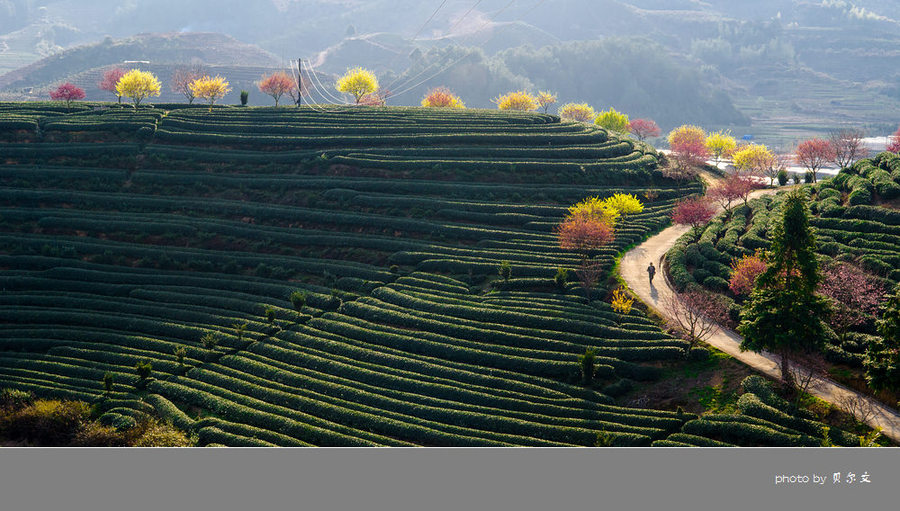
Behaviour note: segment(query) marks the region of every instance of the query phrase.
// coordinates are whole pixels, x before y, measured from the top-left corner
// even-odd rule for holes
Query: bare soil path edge
[[[675,292],[665,275],[660,275],[650,284],[646,269],[652,260],[661,273],[666,272],[663,262],[665,255],[682,235],[689,231],[689,227],[676,225],[667,228],[626,253],[622,258],[619,267],[620,274],[633,293],[647,305],[657,311],[662,317],[669,319],[663,305]],[[874,399],[840,384],[824,376],[816,375],[810,385],[809,393],[838,407],[864,421],[873,428],[881,428],[883,434],[896,442],[900,442],[900,414]],[[740,346],[742,339],[739,334],[723,326],[705,342],[777,381],[781,379],[781,373],[777,358],[770,353],[742,352]],[[845,405],[849,399],[861,399],[873,413],[866,414]]]

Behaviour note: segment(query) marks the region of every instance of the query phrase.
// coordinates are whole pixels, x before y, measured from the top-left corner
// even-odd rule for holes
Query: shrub
[[[241,106],[246,106],[248,103],[249,92],[243,89],[240,93],[240,98]]]
[[[718,292],[724,292],[728,290],[729,284],[727,280],[718,276],[714,275],[705,279],[702,283],[705,287],[713,291]]]
[[[207,351],[207,358],[210,358],[221,340],[218,334],[211,332],[207,332],[200,338],[200,342]]]
[[[300,311],[305,305],[307,301],[307,294],[300,290],[292,292],[290,296],[290,300],[295,310]]]
[[[587,348],[584,354],[578,356],[583,381],[585,385],[590,385],[593,379],[595,370],[595,362],[596,354],[594,350],[590,348]]]
[[[706,348],[700,347],[694,347],[689,350],[688,354],[688,360],[693,361],[704,361],[710,358],[710,352]]]
[[[561,268],[557,268],[557,271],[554,277],[554,281],[556,286],[558,290],[564,290],[568,282],[569,274],[568,270],[560,267]]]
[[[124,447],[128,446],[126,437],[123,432],[112,426],[104,425],[100,422],[89,422],[75,434],[74,438],[71,445],[81,447]]]
[[[130,444],[135,447],[188,447],[193,445],[193,442],[181,431],[175,428],[171,425],[154,419],[150,419],[145,423],[139,425],[140,435]]]
[[[628,393],[634,388],[634,383],[631,379],[623,378],[614,383],[606,386],[602,390],[603,393],[612,397],[619,397]]]
[[[512,275],[511,265],[509,261],[502,261],[498,269],[498,273],[501,278],[503,278],[504,282],[508,283]]]
[[[103,381],[104,387],[106,394],[110,394],[112,392],[115,379],[114,373],[110,372],[106,372],[103,377]]]
[[[117,431],[124,432],[137,426],[137,421],[132,417],[113,412],[107,412],[98,419],[99,424],[113,428]]]
[[[142,382],[146,381],[150,376],[152,372],[152,362],[144,360],[146,361],[140,361],[136,363],[135,368],[136,372],[138,376]]]
[[[789,179],[788,174],[785,170],[780,170],[777,175],[777,179],[780,186],[785,186],[788,182]]]
[[[38,400],[23,408],[4,416],[0,417],[0,434],[12,439],[21,439],[42,445],[55,446],[60,446],[69,444],[88,418],[90,410],[86,403],[77,401],[43,400]]]
[[[0,410],[16,410],[32,404],[35,400],[35,396],[33,392],[9,388],[0,389]]]

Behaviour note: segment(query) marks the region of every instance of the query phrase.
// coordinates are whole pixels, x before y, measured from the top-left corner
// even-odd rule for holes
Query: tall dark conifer
[[[772,244],[767,253],[768,268],[760,277],[742,314],[742,321],[738,329],[744,339],[741,345],[742,350],[762,351],[767,350],[777,354],[781,360],[782,381],[786,387],[792,388],[793,380],[790,369],[791,359],[795,353],[816,349],[821,343],[825,334],[823,321],[829,313],[828,300],[814,293],[822,277],[815,251],[815,235],[809,223],[806,192],[799,189],[788,193],[782,205],[781,215],[773,229]]]

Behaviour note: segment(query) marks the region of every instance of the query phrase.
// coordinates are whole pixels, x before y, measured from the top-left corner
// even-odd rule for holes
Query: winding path
[[[668,319],[664,305],[675,293],[664,273],[663,259],[666,253],[690,227],[676,225],[666,229],[625,254],[620,262],[620,274],[632,291],[646,304]],[[809,392],[815,396],[844,409],[874,428],[882,428],[882,434],[900,443],[900,414],[877,401],[825,377],[816,375],[810,385]],[[735,332],[722,326],[706,342],[738,360],[776,380],[780,380],[781,372],[776,357],[768,353],[742,352],[739,347],[743,339]],[[867,414],[856,410],[848,410],[846,404],[850,399],[863,401],[871,412]],[[651,261],[660,269],[659,274],[651,286],[646,269]]]

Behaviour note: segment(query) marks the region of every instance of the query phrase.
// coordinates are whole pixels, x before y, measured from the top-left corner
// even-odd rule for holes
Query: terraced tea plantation
[[[667,334],[636,309],[625,316],[612,311],[601,288],[589,303],[574,279],[580,256],[559,249],[553,229],[571,204],[593,194],[634,193],[645,202],[644,212],[620,220],[615,241],[597,257],[610,270],[616,255],[666,225],[674,200],[699,190],[699,186],[678,187],[660,177],[653,148],[551,116],[483,111],[449,112],[405,108],[258,109],[165,107],[131,109],[1,104],[0,109],[0,375],[0,386],[97,403],[111,418],[157,415],[198,436],[200,445],[263,446],[362,446],[385,445],[478,446],[619,445],[813,445],[826,433],[779,411],[760,418],[738,415],[712,424],[691,414],[620,406],[603,390],[623,380],[653,380],[662,366],[682,360],[686,343]],[[589,388],[580,383],[578,355],[596,350],[596,383]],[[509,262],[513,276],[505,283],[496,275],[502,262]],[[142,361],[153,365],[149,377],[141,380],[134,367]],[[103,375],[114,374],[113,392],[104,392]],[[569,282],[557,283],[558,268],[569,269]]]

